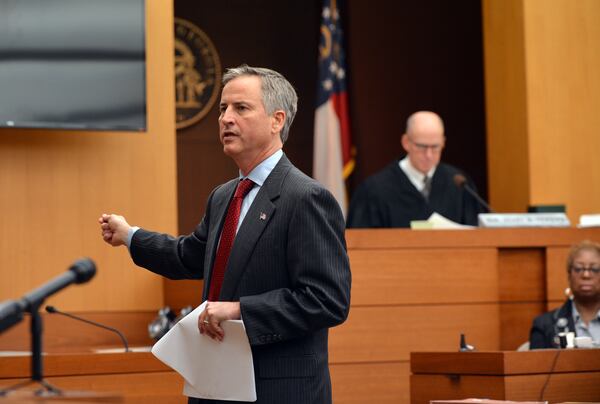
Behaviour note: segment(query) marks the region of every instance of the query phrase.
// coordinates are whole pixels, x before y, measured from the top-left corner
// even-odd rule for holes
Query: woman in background
[[[591,338],[596,346],[600,346],[600,244],[589,241],[584,241],[572,247],[567,262],[567,275],[571,295],[563,305],[557,309],[543,314],[534,319],[530,335],[530,349],[551,348],[560,347],[558,334],[572,332],[578,337],[586,336]]]

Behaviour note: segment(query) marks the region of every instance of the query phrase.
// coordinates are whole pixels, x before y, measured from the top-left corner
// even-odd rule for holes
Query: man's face
[[[220,138],[226,155],[233,158],[240,166],[239,162],[250,162],[258,164],[271,151],[282,147],[279,135],[281,112],[276,112],[271,116],[267,115],[261,96],[261,79],[257,76],[240,76],[230,81],[224,86],[221,97],[219,122]]]
[[[403,135],[402,140],[403,147],[407,153],[412,166],[425,175],[435,166],[440,162],[440,160],[445,141],[443,133],[443,127],[435,120],[423,119],[414,123],[409,133]]]
[[[598,300],[600,297],[600,274],[593,271],[591,268],[600,269],[600,256],[595,250],[583,249],[576,255],[568,274],[569,280],[569,286],[576,299],[581,301]]]

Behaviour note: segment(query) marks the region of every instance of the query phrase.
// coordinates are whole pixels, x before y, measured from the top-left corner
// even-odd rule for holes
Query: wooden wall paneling
[[[568,278],[566,266],[567,264],[567,258],[570,250],[570,246],[568,247],[553,247],[547,249],[547,265],[546,269],[547,275],[546,291],[549,309],[559,307],[566,299],[565,290],[568,286]]]
[[[493,248],[481,249],[462,248],[457,249],[432,248],[426,249],[384,249],[375,251],[367,249],[351,249],[349,253],[353,276],[352,306],[377,305],[462,303],[473,302],[498,302],[498,275],[496,269],[496,252]]]
[[[527,115],[526,49],[524,45],[523,0],[482,0],[483,18],[486,120],[487,126],[487,158],[489,199],[491,207],[500,212],[524,212],[529,202],[529,153]]]
[[[479,376],[447,375],[434,375],[412,374],[410,377],[411,404],[429,404],[431,400],[444,400],[461,399],[479,397],[484,397],[490,399],[502,400],[506,399],[502,377]]]
[[[532,302],[543,301],[545,298],[545,251],[541,248],[502,248],[498,250],[499,292],[499,297],[502,302]]]
[[[554,374],[548,379],[547,375],[535,375],[513,376],[507,377],[505,383],[506,399],[510,400],[519,401],[538,399],[545,383],[548,382],[542,399],[551,402],[562,402],[566,401],[577,402],[597,402],[600,398],[600,371],[594,372],[568,373],[562,373]]]
[[[190,305],[195,308],[202,303],[203,280],[170,280],[165,278],[163,281],[164,289],[164,297],[165,305],[170,307],[177,312],[181,309]]]
[[[500,330],[501,334],[500,339],[500,350],[515,350],[524,343],[529,340],[529,334],[533,319],[545,311],[547,306],[544,300],[539,302],[525,303],[522,302],[518,303],[513,302],[501,303],[499,308],[500,314]]]
[[[116,212],[125,215],[131,223],[173,233],[176,228],[176,174],[173,71],[173,20],[172,1],[150,0],[146,2],[146,65],[148,130],[144,133],[69,131],[62,130],[2,129],[0,137],[0,210],[4,213],[0,230],[0,299],[16,299],[65,271],[76,258],[87,256],[95,260],[99,272],[89,284],[71,287],[48,300],[64,310],[85,311],[154,310],[163,304],[162,281],[157,276],[135,268],[125,248],[112,249],[102,241],[97,219],[102,212]]]
[[[498,304],[484,304],[411,305],[367,307],[353,307],[346,323],[330,331],[330,358],[332,363],[360,363],[394,361],[408,361],[410,352],[435,349],[453,351],[459,348],[460,334],[465,333],[468,342],[481,350],[498,350],[500,345],[499,337]]]
[[[408,361],[369,363],[368,364],[358,363],[341,364],[330,362],[330,368],[334,403],[359,404],[369,403],[386,404],[408,403],[410,399],[409,392],[409,377],[410,373]]]
[[[576,224],[581,214],[598,212],[600,204],[600,162],[597,158],[597,152],[600,148],[600,138],[596,132],[600,124],[600,77],[597,73],[600,69],[600,3],[595,0],[582,0],[575,2],[564,0],[528,0],[523,2],[525,35],[527,90],[527,106],[530,153],[530,202],[534,204],[565,204],[571,221]]]
[[[594,131],[600,124],[600,117],[596,112],[600,105],[600,77],[594,73],[600,69],[600,28],[597,23],[600,16],[600,4],[593,0],[583,0],[575,3],[565,0],[483,0],[486,95],[489,187],[491,205],[500,211],[522,211],[529,204],[565,204],[571,223],[577,223],[580,214],[596,212],[600,203],[600,164],[595,157],[594,151],[600,149],[600,139]]]
[[[544,248],[499,248],[498,253],[498,275],[499,281],[498,286],[500,301],[500,329],[501,335],[500,350],[514,350],[529,339],[529,331],[533,317],[545,310],[545,259]]]
[[[462,375],[458,376],[446,375],[414,375],[410,376],[412,393],[411,404],[427,404],[431,400],[462,399],[476,397],[484,397],[497,400],[524,401],[540,400],[540,394],[548,378],[546,374],[501,377],[503,376],[484,376]],[[566,401],[581,402],[597,401],[600,397],[600,385],[598,381],[600,377],[600,372],[585,372],[583,373],[567,373],[553,374],[550,378],[542,399],[551,402],[562,402]],[[432,390],[431,386],[436,386]]]

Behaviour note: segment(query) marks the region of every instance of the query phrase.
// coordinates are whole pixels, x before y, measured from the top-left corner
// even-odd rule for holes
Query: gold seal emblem
[[[175,18],[175,75],[176,97],[176,129],[182,129],[190,126],[201,120],[209,111],[216,101],[220,87],[221,75],[221,65],[219,57],[212,42],[205,33],[192,23],[180,18]]]

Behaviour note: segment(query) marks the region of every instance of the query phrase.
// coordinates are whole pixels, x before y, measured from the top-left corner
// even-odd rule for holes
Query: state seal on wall
[[[175,64],[176,110],[176,129],[182,129],[190,126],[200,121],[210,110],[216,101],[219,91],[222,71],[219,57],[214,45],[207,35],[194,24],[181,18],[175,18]]]

